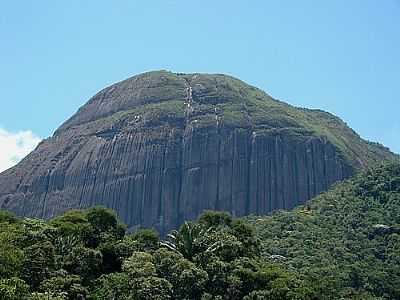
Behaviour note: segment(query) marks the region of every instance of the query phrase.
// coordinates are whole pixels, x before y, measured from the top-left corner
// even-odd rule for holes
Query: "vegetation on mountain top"
[[[385,159],[393,159],[394,155],[382,145],[365,141],[344,122],[339,118],[327,112],[320,110],[299,108],[273,98],[263,91],[236,78],[222,74],[177,74],[163,70],[150,72],[138,75],[104,89],[100,94],[111,98],[117,89],[120,93],[128,93],[130,82],[143,93],[143,101],[131,100],[139,102],[128,109],[120,109],[81,124],[90,127],[95,125],[107,128],[120,128],[128,131],[134,128],[153,128],[189,124],[195,127],[215,127],[217,123],[226,127],[251,129],[255,132],[263,132],[273,130],[285,130],[287,134],[313,135],[328,139],[350,163],[357,168],[378,163]],[[187,89],[190,85],[192,89],[193,99],[189,110],[188,106]],[[91,101],[96,101],[96,95],[87,105],[92,105]],[[80,110],[74,117],[79,119]],[[88,110],[84,105],[84,113]],[[70,126],[68,121],[64,127]],[[153,99],[162,99],[157,102]]]

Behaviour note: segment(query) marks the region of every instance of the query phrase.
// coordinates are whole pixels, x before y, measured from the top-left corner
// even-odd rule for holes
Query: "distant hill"
[[[266,260],[278,262],[285,268],[299,272],[319,286],[320,291],[330,299],[340,299],[345,296],[352,299],[351,295],[360,295],[360,291],[386,299],[400,299],[400,164],[391,164],[364,172],[358,176],[336,186],[329,191],[290,212],[281,211],[267,217],[250,217],[251,222],[257,227],[257,234],[262,242],[262,255]],[[382,299],[366,297],[353,299]]]
[[[43,141],[32,153],[16,166],[0,174],[0,209],[12,210],[21,216],[51,218],[70,209],[103,205],[115,210],[131,230],[143,226],[156,228],[164,234],[172,228],[177,228],[184,220],[194,219],[205,209],[228,211],[237,217],[252,214],[264,214],[277,209],[290,209],[326,190],[334,183],[349,177],[359,170],[395,157],[386,147],[363,140],[339,118],[323,111],[297,108],[272,98],[264,92],[235,78],[220,74],[179,74],[163,71],[156,71],[138,75],[106,88],[95,95],[55,132],[54,136]]]

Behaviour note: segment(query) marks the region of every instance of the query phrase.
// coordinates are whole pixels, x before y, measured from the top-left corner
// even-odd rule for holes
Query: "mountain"
[[[70,209],[102,205],[113,208],[131,229],[143,226],[156,228],[162,233],[181,224],[183,220],[196,218],[204,209],[225,210],[236,216],[251,214],[262,214],[279,209],[290,209],[326,190],[334,183],[349,177],[359,170],[394,157],[388,149],[362,139],[339,118],[323,111],[298,108],[274,99],[262,91],[230,76],[217,74],[177,74],[165,71],[156,71],[135,76],[106,88],[95,95],[55,132],[53,136],[45,140],[30,154],[16,166],[0,174],[0,209],[11,210],[22,216],[50,218]]]
[[[251,222],[257,227],[257,234],[262,242],[263,259],[280,263],[283,268],[299,272],[316,284],[327,299],[400,299],[400,163],[383,166],[369,170],[336,186],[328,192],[322,194],[306,204],[290,212],[281,211],[266,217],[250,217]],[[372,295],[375,297],[353,297],[361,291]]]

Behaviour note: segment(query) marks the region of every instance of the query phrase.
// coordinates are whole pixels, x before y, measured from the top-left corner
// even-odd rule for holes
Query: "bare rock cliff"
[[[133,228],[141,226],[157,228],[163,233],[179,225],[183,220],[196,218],[204,209],[225,210],[237,216],[249,214],[264,214],[277,209],[289,209],[328,189],[333,183],[351,176],[356,170],[385,159],[391,159],[394,155],[382,146],[364,141],[338,118],[323,111],[300,109],[274,99],[258,89],[227,75],[189,74],[174,74],[163,70],[139,75],[108,87],[97,94],[49,138],[44,141],[18,165],[0,174],[0,208],[11,210],[22,216],[50,218],[72,208],[83,208],[95,205],[103,205],[115,209],[123,221]]]

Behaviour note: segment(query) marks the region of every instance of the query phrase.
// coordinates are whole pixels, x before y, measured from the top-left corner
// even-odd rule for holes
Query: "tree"
[[[202,253],[196,257],[196,265],[206,272],[208,275],[208,280],[206,284],[206,291],[212,295],[216,296],[218,295],[225,296],[227,291],[228,285],[228,277],[231,271],[231,267],[229,262],[223,261],[214,253],[210,255],[209,253]]]
[[[0,279],[0,299],[5,300],[21,300],[28,299],[29,292],[29,286],[22,280],[18,278],[14,277],[13,278],[5,279]]]
[[[208,278],[208,273],[198,267],[193,263],[176,253],[166,249],[161,248],[154,253],[154,257],[157,274],[166,279],[172,284],[174,297],[177,299],[200,299],[206,285]]]
[[[111,274],[103,275],[97,280],[95,284],[94,283],[95,288],[91,295],[91,299],[102,300],[108,300],[112,299],[117,300],[125,300],[129,299],[132,293],[132,287],[130,283],[130,279],[127,273],[113,273]]]
[[[88,221],[93,227],[99,231],[107,231],[111,229],[115,229],[117,227],[118,221],[117,217],[114,211],[111,211],[113,210],[98,206],[94,207],[87,210],[87,217]]]
[[[43,220],[26,218],[22,221],[22,225],[24,230],[23,238],[24,237],[23,243],[25,246],[46,241],[52,241],[57,234],[57,229],[50,224]]]
[[[29,298],[29,300],[65,300],[64,296],[54,295],[50,293],[45,292],[45,293],[33,292]]]
[[[236,219],[236,220],[232,222],[232,232],[235,237],[240,241],[242,245],[241,249],[241,256],[245,256],[252,257],[260,255],[260,242],[256,235],[255,227],[248,223],[240,219]]]
[[[19,225],[14,224],[10,224],[7,222],[0,223],[0,278],[9,278],[15,276],[19,276],[22,266],[24,257],[24,253],[20,247],[20,241],[22,237],[22,230]]]
[[[161,246],[167,247],[169,249],[175,252],[179,253],[184,257],[190,260],[197,254],[199,250],[198,246],[199,246],[198,242],[199,238],[206,234],[206,230],[200,225],[196,223],[186,222],[180,227],[179,231],[174,230],[169,234],[167,236],[169,240],[161,242]],[[211,248],[207,250],[211,250]]]
[[[21,274],[21,278],[25,280],[35,291],[40,283],[44,280],[50,277],[51,273],[55,268],[55,253],[54,246],[48,241],[41,243],[36,243],[24,249],[24,253],[25,259],[24,258]]]
[[[166,279],[152,276],[148,277],[138,278],[132,281],[133,291],[129,299],[136,300],[136,299],[141,300],[165,300],[172,299],[172,286]]]
[[[131,257],[126,260],[123,265],[123,270],[129,277],[129,281],[132,287],[132,299],[170,299],[172,294],[172,284],[163,278],[157,277],[156,268],[154,264],[154,258],[151,254],[144,252],[134,252]]]
[[[129,258],[125,260],[122,267],[124,272],[126,272],[132,278],[136,278],[154,276],[156,275],[156,269],[154,264],[154,260],[153,256],[149,253],[143,252],[134,252]]]
[[[44,293],[48,293],[48,294],[61,296],[68,300],[85,300],[88,294],[88,290],[82,285],[81,278],[76,275],[69,275],[64,272],[60,272],[55,276],[42,282],[39,288],[40,291]]]
[[[77,238],[82,239],[84,232],[88,229],[89,223],[86,212],[81,210],[70,210],[63,215],[55,218],[50,221],[50,224],[56,228],[57,228],[59,235],[64,236],[71,236]]]
[[[115,241],[111,240],[110,241],[101,243],[97,248],[100,251],[102,255],[102,273],[105,274],[122,271],[121,270],[121,264],[122,264],[118,251],[119,250],[118,245]]]
[[[84,283],[87,283],[96,278],[100,275],[102,263],[102,256],[100,251],[83,247],[82,246],[78,246],[71,251],[65,258],[63,265],[66,270],[73,274],[78,275],[81,277]]]
[[[119,223],[115,212],[109,209],[102,207],[94,207],[86,210],[86,215],[90,226],[88,226],[83,234],[86,247],[95,248],[103,242],[116,241],[123,238],[125,234],[126,228],[124,224]]]
[[[0,223],[4,223],[13,224],[19,223],[20,221],[16,216],[14,213],[8,211],[2,210],[0,210]]]
[[[232,218],[230,214],[226,212],[212,211],[208,210],[204,212],[203,212],[199,218],[198,219],[198,223],[203,225],[203,226],[207,228],[211,227],[226,226],[230,227],[232,223]]]
[[[140,249],[145,250],[154,250],[158,248],[159,246],[159,234],[153,229],[140,229],[136,231],[136,232],[132,234],[132,238],[138,242]]]

